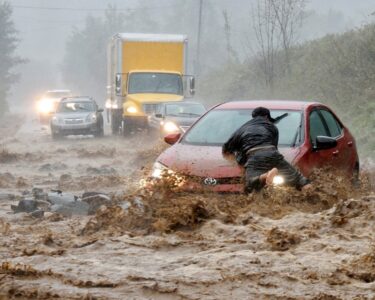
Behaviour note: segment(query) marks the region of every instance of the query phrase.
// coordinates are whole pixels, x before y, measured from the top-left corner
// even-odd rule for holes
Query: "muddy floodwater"
[[[315,190],[304,193],[286,189],[268,189],[257,196],[177,193],[162,187],[152,193],[140,189],[140,183],[148,174],[153,161],[165,146],[155,138],[145,133],[128,138],[108,136],[97,139],[79,136],[52,141],[47,128],[32,120],[23,121],[20,116],[7,119],[0,124],[0,299],[214,299],[375,299],[375,199],[371,161],[366,162],[361,187],[353,190],[349,184],[338,176],[316,173]],[[31,195],[34,187],[47,193],[52,190],[80,197],[86,192],[99,192],[108,196],[109,201],[87,214],[66,214],[57,210],[45,209],[43,216],[20,211],[16,213],[10,208]],[[38,205],[51,204],[39,200]]]

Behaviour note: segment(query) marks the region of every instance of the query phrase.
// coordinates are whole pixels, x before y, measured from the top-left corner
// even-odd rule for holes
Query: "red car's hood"
[[[222,155],[222,148],[218,146],[200,146],[177,143],[163,152],[156,160],[176,172],[184,174],[202,177],[223,178],[239,177],[242,176],[242,171],[235,161],[229,161],[224,159]],[[287,161],[292,162],[299,150],[295,148],[279,148],[280,152],[283,154]]]

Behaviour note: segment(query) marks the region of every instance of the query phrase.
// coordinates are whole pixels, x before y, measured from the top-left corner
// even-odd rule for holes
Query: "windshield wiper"
[[[198,116],[199,118],[200,114],[192,113],[179,113],[179,115],[185,115],[194,116]]]
[[[274,123],[275,124],[276,124],[287,116],[289,115],[289,113],[285,113],[273,119],[275,120]]]
[[[77,109],[87,111],[91,111],[89,109],[82,107],[77,107]]]

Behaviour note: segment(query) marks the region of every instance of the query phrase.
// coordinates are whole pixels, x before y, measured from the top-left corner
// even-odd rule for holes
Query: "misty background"
[[[20,75],[19,82],[13,86],[8,101],[11,107],[26,103],[31,104],[47,89],[71,89],[75,92],[94,96],[102,104],[105,97],[105,86],[98,86],[94,81],[90,89],[90,78],[85,78],[88,84],[83,87],[71,86],[66,74],[62,75],[64,60],[66,56],[67,43],[74,34],[84,29],[89,18],[105,18],[105,12],[110,6],[123,16],[122,32],[183,33],[189,36],[189,73],[203,77],[216,69],[226,59],[226,48],[225,23],[224,12],[226,14],[230,32],[230,46],[240,62],[253,55],[256,49],[252,27],[252,11],[255,1],[243,0],[202,0],[201,47],[199,53],[200,69],[197,75],[197,41],[200,0],[163,0],[159,1],[145,0],[136,1],[132,0],[12,0],[8,1],[13,8],[13,19],[19,34],[18,54],[28,62],[15,68]],[[372,0],[342,0],[338,1],[310,0],[306,8],[306,17],[299,35],[299,42],[318,38],[326,34],[343,32],[367,23],[373,18],[370,14],[375,8]],[[92,70],[92,72],[103,72],[105,78],[105,70]],[[225,74],[215,74],[225,80]],[[77,55],[84,49],[76,48]],[[72,72],[71,77],[78,75]]]
[[[290,99],[319,101],[331,106],[355,135],[362,155],[371,155],[375,148],[375,138],[372,132],[375,127],[375,88],[375,4],[373,0],[292,0],[162,0],[158,1],[146,0],[0,0],[0,4],[9,3],[12,11],[2,21],[7,20],[12,32],[12,21],[17,34],[17,44],[6,42],[6,30],[0,31],[3,35],[1,47],[10,48],[4,56],[17,61],[0,70],[4,80],[0,102],[6,110],[6,99],[12,112],[34,112],[36,102],[46,90],[59,89],[70,89],[76,95],[93,96],[102,107],[106,99],[106,50],[108,41],[112,35],[119,32],[148,33],[174,33],[187,35],[189,39],[188,66],[187,74],[197,76],[197,91],[195,99],[209,106],[216,103],[236,99]],[[291,12],[293,25],[281,23],[275,19],[276,10],[268,16],[266,10],[273,5],[281,9],[284,4],[294,8]],[[285,39],[282,30],[285,25],[287,33],[291,28],[293,33]],[[18,81],[14,80],[14,74],[18,74]],[[2,107],[0,114],[5,113]]]

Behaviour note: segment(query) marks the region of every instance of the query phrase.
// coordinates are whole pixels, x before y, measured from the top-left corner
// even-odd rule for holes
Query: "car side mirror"
[[[334,138],[326,136],[317,136],[315,142],[314,151],[322,150],[331,149],[337,146],[337,140]]]
[[[163,118],[163,115],[159,113],[156,113],[155,116],[157,118]]]
[[[172,133],[174,134],[169,134],[164,137],[164,140],[167,144],[172,145],[176,143],[180,138],[181,137],[181,133]]]
[[[195,93],[195,79],[194,77],[190,77],[189,80],[190,90],[190,94],[193,96]]]
[[[99,112],[104,112],[104,109],[100,108],[96,111]]]

